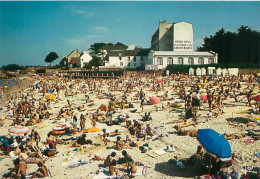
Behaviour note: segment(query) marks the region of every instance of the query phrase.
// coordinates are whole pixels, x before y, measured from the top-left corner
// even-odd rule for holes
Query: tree
[[[51,52],[46,56],[45,61],[46,63],[50,63],[50,66],[52,62],[58,58],[60,57],[55,53],[57,52]]]
[[[218,63],[228,64],[233,63],[239,64],[243,64],[260,65],[260,32],[252,29],[247,26],[240,26],[237,30],[237,32],[232,32],[226,31],[222,28],[213,35],[215,36],[204,37],[204,44],[196,49],[198,51],[213,51],[218,53]]]
[[[2,69],[7,71],[11,71],[22,70],[26,69],[26,67],[18,65],[19,64],[10,64],[2,66]]]
[[[92,60],[90,61],[89,62],[86,66],[87,69],[92,69],[93,66],[98,67],[100,66],[100,58],[94,56]]]

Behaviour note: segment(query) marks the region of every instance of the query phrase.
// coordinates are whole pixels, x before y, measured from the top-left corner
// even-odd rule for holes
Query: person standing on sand
[[[74,134],[78,133],[77,132],[77,116],[75,114],[73,118],[73,123],[72,123],[74,131]]]
[[[81,113],[80,119],[80,123],[81,131],[84,131],[85,129],[85,121],[86,119],[84,115],[82,114]]]

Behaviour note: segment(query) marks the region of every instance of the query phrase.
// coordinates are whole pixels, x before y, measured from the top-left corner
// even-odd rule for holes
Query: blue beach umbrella
[[[225,161],[226,160],[230,160],[231,156],[231,149],[230,145],[226,139],[222,135],[211,129],[199,129],[198,132],[197,138],[198,140],[206,150],[208,153]]]

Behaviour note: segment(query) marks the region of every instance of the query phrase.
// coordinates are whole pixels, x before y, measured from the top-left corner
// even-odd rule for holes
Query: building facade
[[[193,51],[193,29],[192,24],[185,22],[173,23],[167,24],[166,21],[159,21],[159,26],[155,33],[153,35],[151,41],[151,49],[155,51]]]
[[[169,65],[199,65],[216,64],[217,62],[217,54],[213,52],[186,52],[166,51],[150,51],[150,52],[147,59],[147,68],[149,68],[152,66],[157,66],[157,69],[163,69],[167,67]]]
[[[88,51],[82,51],[79,58],[78,65],[78,66],[82,68],[86,66],[92,59],[92,58]]]
[[[145,67],[149,51],[149,49],[143,49],[134,45],[129,45],[127,49],[125,50],[112,50],[108,52],[108,59],[105,64],[105,68],[114,68],[131,69],[142,68],[144,69]]]
[[[81,68],[88,64],[91,59],[92,61],[92,58],[89,53],[88,51],[82,51],[80,54],[78,50],[79,49],[77,49],[73,50],[68,56],[62,58],[61,62],[60,60],[60,65],[72,68],[77,67],[81,67]]]
[[[152,49],[149,53],[146,64],[146,70],[156,70],[165,69],[169,65],[175,64],[176,65],[201,65],[214,64],[218,63],[218,54],[213,52],[197,52],[193,51],[193,29],[192,24],[185,22],[173,23],[167,24],[166,21],[160,21],[158,28],[153,35],[151,41],[151,49]]]

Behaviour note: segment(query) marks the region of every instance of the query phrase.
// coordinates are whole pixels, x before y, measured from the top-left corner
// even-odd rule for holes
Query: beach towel
[[[260,157],[260,152],[259,152],[255,154],[259,159]]]
[[[105,172],[102,172],[97,175],[91,178],[94,179],[109,179],[112,178],[110,179],[120,178],[120,176],[116,177],[117,176],[110,176],[109,173],[104,171]]]
[[[154,151],[154,153],[160,156],[167,153],[167,149],[165,148],[163,149],[159,149],[161,150]]]
[[[83,165],[85,165],[89,163],[86,161],[81,161],[81,162],[74,164],[68,166],[67,168],[69,169],[73,169]]]

